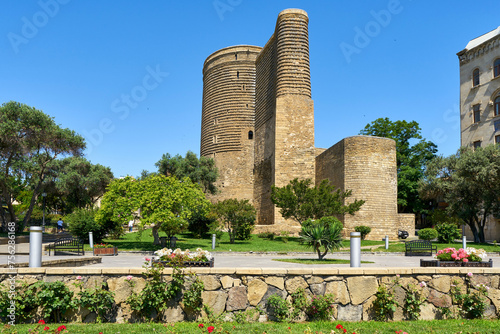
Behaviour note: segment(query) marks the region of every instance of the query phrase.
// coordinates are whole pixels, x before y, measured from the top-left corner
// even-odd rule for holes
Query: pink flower
[[[146,257],[145,256],[145,261],[150,261],[150,258]]]
[[[131,279],[132,281],[133,276],[129,275],[125,278],[130,281]]]
[[[466,259],[465,257],[463,260],[464,263],[467,263],[468,261],[467,257]]]
[[[82,280],[82,276],[77,276],[76,279],[78,280]]]
[[[419,286],[422,287],[426,287],[427,284],[423,281],[421,282],[420,282]]]
[[[472,277],[473,276],[472,272],[471,272],[467,273],[468,278],[469,277]]]

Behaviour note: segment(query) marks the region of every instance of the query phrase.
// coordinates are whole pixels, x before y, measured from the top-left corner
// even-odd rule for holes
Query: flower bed
[[[93,255],[96,256],[104,256],[111,255],[115,256],[118,255],[118,248],[112,245],[108,244],[95,244],[93,248]]]
[[[155,252],[155,256],[152,261],[156,263],[159,263],[165,266],[179,265],[193,267],[214,267],[214,259],[212,255],[207,251],[197,248],[196,251],[192,252],[188,249],[184,251],[177,249],[173,250],[166,248],[164,248]]]
[[[421,267],[492,267],[492,262],[491,258],[487,263],[483,261],[487,256],[486,252],[482,249],[469,248],[464,249],[462,248],[458,249],[452,248],[447,248],[443,250],[439,250],[435,256],[438,260],[425,260],[421,259],[420,264]]]
[[[464,262],[456,261],[449,261],[431,260],[427,260],[421,259],[420,262],[420,267],[492,267],[492,259],[486,262],[486,261],[477,262],[473,261]]]

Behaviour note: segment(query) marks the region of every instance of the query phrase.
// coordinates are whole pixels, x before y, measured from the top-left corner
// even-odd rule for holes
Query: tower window
[[[473,119],[474,123],[476,123],[480,122],[480,104],[477,104],[473,106]]]
[[[498,77],[500,74],[500,58],[498,59],[496,59],[494,63],[494,77]]]
[[[500,144],[500,135],[496,135],[498,136],[495,136],[495,142],[496,144]]]
[[[237,60],[238,56],[239,55],[235,54],[235,60]]]
[[[481,141],[475,141],[474,143],[473,141],[473,146],[474,150],[481,147]]]
[[[500,115],[500,96],[499,96],[495,99],[494,106],[494,115],[496,116]]]
[[[248,134],[248,139],[251,140],[253,139],[253,131],[249,131]]]
[[[480,76],[479,69],[475,69],[473,72],[473,87],[478,86],[480,83]]]
[[[239,71],[237,71],[237,78],[239,78]]]

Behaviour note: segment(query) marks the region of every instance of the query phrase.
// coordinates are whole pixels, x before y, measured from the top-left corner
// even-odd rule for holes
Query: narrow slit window
[[[238,55],[236,53],[235,55],[235,60],[237,60],[238,59]]]
[[[500,96],[499,96],[495,99],[494,106],[494,115],[496,116],[500,115]]]
[[[239,78],[240,74],[239,76],[239,71],[237,71],[237,78]]]
[[[498,59],[496,59],[494,63],[494,77],[496,77],[500,76],[500,58]]]
[[[253,139],[253,131],[249,131],[248,134],[248,139],[251,140]]]
[[[473,122],[476,123],[480,122],[480,104],[477,104],[473,106]]]

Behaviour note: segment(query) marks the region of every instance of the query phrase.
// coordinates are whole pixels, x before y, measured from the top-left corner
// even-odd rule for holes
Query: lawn
[[[171,324],[154,324],[150,323],[132,324],[64,324],[68,328],[61,333],[97,334],[101,332],[105,334],[116,333],[124,334],[155,333],[174,334],[208,333],[208,327],[212,325],[216,328],[212,333],[249,334],[253,333],[258,334],[264,333],[269,334],[315,334],[345,333],[342,329],[335,328],[340,324],[346,329],[348,334],[352,333],[361,334],[379,334],[394,333],[401,331],[410,334],[430,334],[487,333],[500,333],[500,321],[496,320],[436,320],[434,321],[375,322],[346,322],[342,321],[326,322],[292,323],[249,323],[241,324],[234,322],[230,322],[219,324],[212,324],[208,322],[186,322]],[[30,333],[30,329],[34,329],[37,325],[17,325],[10,328],[1,328],[0,333]],[[57,328],[62,324],[47,324],[51,331]],[[38,327],[40,331],[34,333],[44,333],[43,327]],[[199,328],[199,323],[203,323],[203,328]]]
[[[254,234],[251,235],[251,239],[243,241],[237,239],[233,245],[229,241],[229,236],[226,232],[216,246],[215,251],[230,252],[276,252],[280,253],[295,252],[310,252],[313,250],[300,243],[300,238],[296,237],[288,237],[286,243],[282,237],[277,237],[273,240],[261,238]],[[162,247],[158,245],[153,245],[153,238],[150,230],[145,230],[140,237],[138,232],[128,233],[118,240],[112,239],[104,239],[104,242],[118,247],[119,251],[154,251]],[[212,242],[211,238],[206,238],[200,239],[194,238],[188,233],[177,235],[178,238],[176,246],[182,249],[188,249],[193,250],[197,248],[201,248],[207,250],[212,250]],[[362,241],[362,246],[384,245],[383,241]],[[349,240],[344,240],[343,246],[349,248]],[[85,250],[91,251],[87,244]],[[166,236],[163,232],[159,236]]]

